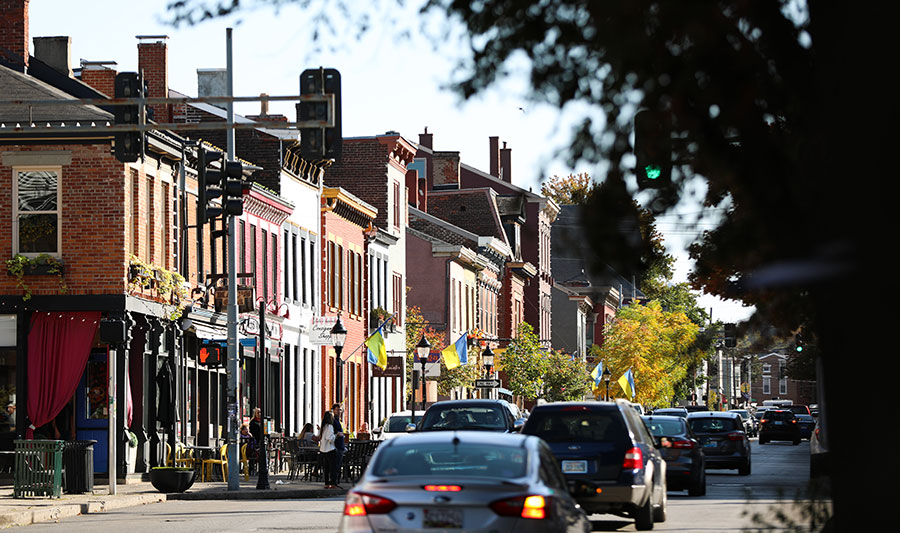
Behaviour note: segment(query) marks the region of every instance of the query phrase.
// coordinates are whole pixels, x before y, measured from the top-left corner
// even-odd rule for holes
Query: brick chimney
[[[436,189],[441,188],[445,189],[454,188],[459,188],[460,163],[460,151],[436,151],[433,155],[433,169],[434,175],[432,185]]]
[[[165,35],[138,35],[139,42],[138,47],[138,72],[143,71],[144,79],[150,91],[147,96],[156,98],[163,97],[168,97],[168,53],[166,41],[169,37]],[[148,107],[152,110],[154,121],[158,123],[172,122],[171,105],[157,104]]]
[[[16,71],[23,72],[27,70],[29,59],[29,0],[0,0],[0,62]]]
[[[419,145],[426,148],[433,149],[433,134],[428,133],[426,126],[423,133],[419,134]]]
[[[495,136],[489,137],[490,175],[495,177],[499,177],[499,137]]]
[[[506,147],[506,143],[504,140],[503,146],[500,150],[500,173],[499,177],[504,181],[511,184],[512,183],[511,170],[511,149]]]
[[[80,78],[82,82],[109,97],[113,97],[115,90],[115,79],[117,72],[115,61],[90,61],[82,60],[81,65]]]

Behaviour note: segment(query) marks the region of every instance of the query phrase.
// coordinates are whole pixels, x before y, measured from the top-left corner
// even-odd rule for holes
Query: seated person
[[[363,422],[360,426],[360,428],[357,434],[357,439],[362,440],[370,440],[371,437],[369,432],[369,428],[367,422]]]
[[[456,429],[460,427],[458,415],[455,411],[447,411],[442,414],[442,420],[435,426],[438,427],[448,429]]]
[[[240,441],[241,445],[247,444],[247,455],[248,459],[253,459],[257,457],[258,451],[258,443],[254,437],[250,433],[248,424],[245,423],[240,426]]]

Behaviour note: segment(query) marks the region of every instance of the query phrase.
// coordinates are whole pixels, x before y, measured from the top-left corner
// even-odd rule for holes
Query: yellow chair
[[[215,465],[220,465],[222,470],[222,479],[227,481],[227,444],[220,447],[219,458],[217,459],[204,459],[202,465],[202,478],[204,481],[212,478],[213,469]]]
[[[194,467],[195,461],[193,457],[193,450],[187,450],[182,443],[176,443],[175,466],[192,468]]]
[[[166,454],[165,466],[173,466],[172,459],[172,452],[170,444],[167,441],[165,444]]]
[[[241,447],[241,471],[243,472],[245,481],[249,481],[249,470],[250,464],[249,460],[247,456],[247,452],[248,444],[243,444]]]

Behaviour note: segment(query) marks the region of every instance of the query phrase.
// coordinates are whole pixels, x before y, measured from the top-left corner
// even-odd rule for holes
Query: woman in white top
[[[319,435],[319,450],[324,473],[325,488],[336,488],[336,478],[334,466],[336,453],[336,449],[334,444],[335,436],[333,424],[334,420],[333,415],[330,411],[326,411],[323,418]]]

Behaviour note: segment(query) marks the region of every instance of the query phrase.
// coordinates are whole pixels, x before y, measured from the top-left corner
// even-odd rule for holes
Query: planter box
[[[44,263],[35,263],[25,266],[24,269],[23,274],[27,276],[58,275],[63,275],[64,271],[64,265],[61,263],[54,264]],[[9,276],[13,276],[12,272],[8,271]]]
[[[163,493],[182,493],[189,489],[192,485],[195,479],[196,471],[192,469],[154,468],[150,472],[150,476],[151,484],[159,491]]]

